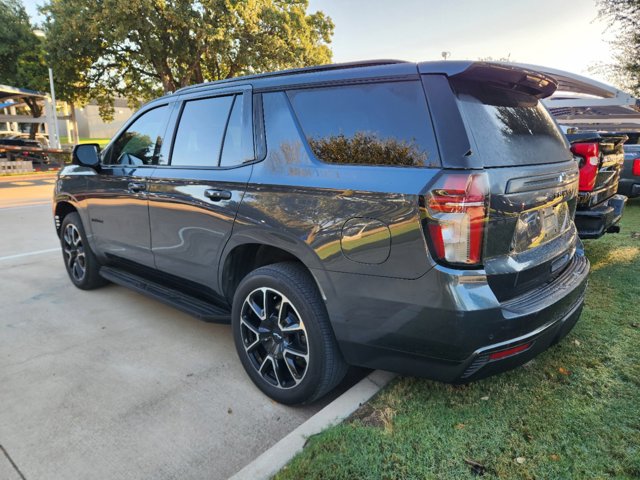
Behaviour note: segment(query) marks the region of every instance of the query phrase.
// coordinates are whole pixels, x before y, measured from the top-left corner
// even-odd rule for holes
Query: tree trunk
[[[38,99],[34,97],[23,97],[23,100],[27,106],[33,118],[39,118],[42,113],[42,106],[38,103]],[[39,130],[39,123],[30,123],[29,139],[35,139],[37,134]]]

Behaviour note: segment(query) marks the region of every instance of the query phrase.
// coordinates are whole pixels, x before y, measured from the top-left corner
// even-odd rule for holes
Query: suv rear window
[[[328,163],[370,165],[386,165],[415,167],[438,166],[437,148],[422,86],[418,81],[406,81],[294,90],[287,93],[310,147],[317,158]]]
[[[458,97],[458,103],[468,130],[475,141],[476,149],[486,167],[540,164],[566,161],[571,158],[566,139],[545,107],[533,96],[470,82],[458,82],[453,85]]]

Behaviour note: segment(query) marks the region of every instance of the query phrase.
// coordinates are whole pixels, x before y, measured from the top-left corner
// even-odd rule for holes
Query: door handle
[[[204,195],[212,201],[229,200],[232,198],[232,193],[229,191],[220,190],[212,189],[208,189],[204,191]]]
[[[145,183],[131,182],[128,184],[128,188],[129,192],[133,193],[137,193],[145,191],[147,187]]]

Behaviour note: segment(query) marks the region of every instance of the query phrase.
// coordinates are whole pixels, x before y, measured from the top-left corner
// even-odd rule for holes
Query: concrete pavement
[[[221,479],[233,474],[328,403],[331,398],[305,408],[284,407],[269,400],[248,379],[236,357],[229,326],[204,323],[164,305],[114,285],[86,293],[73,287],[68,279],[59,253],[49,204],[33,204],[50,198],[52,184],[44,181],[40,184],[4,186],[0,183],[0,446],[0,478],[38,479]],[[8,461],[7,454],[20,472]]]
[[[51,198],[53,186],[56,180],[56,174],[43,173],[20,176],[0,176],[0,208],[5,207],[28,206],[36,205],[51,204]]]

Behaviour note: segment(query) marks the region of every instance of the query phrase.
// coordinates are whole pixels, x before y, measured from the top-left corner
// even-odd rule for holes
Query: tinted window
[[[127,129],[116,141],[107,156],[105,163],[121,165],[147,165],[158,164],[161,148],[170,110],[168,106],[162,106],[144,113],[130,125]]]
[[[317,158],[329,163],[408,166],[435,166],[437,162],[435,140],[421,83],[410,81],[298,90],[287,93],[310,146]]]
[[[458,93],[458,100],[464,120],[475,142],[477,152],[486,166],[501,166],[549,163],[563,161],[571,158],[565,138],[547,110],[535,97],[502,89],[493,89],[481,84],[473,83],[453,84]]]
[[[226,129],[223,149],[220,162],[220,166],[226,167],[240,164],[246,161],[254,158],[253,143],[253,136],[251,126],[252,120],[250,116],[244,119],[244,96],[238,95],[235,99]]]
[[[225,128],[233,101],[233,96],[220,97],[194,100],[185,102],[180,119],[171,157],[171,165],[190,166],[204,166],[213,167],[218,166]]]

